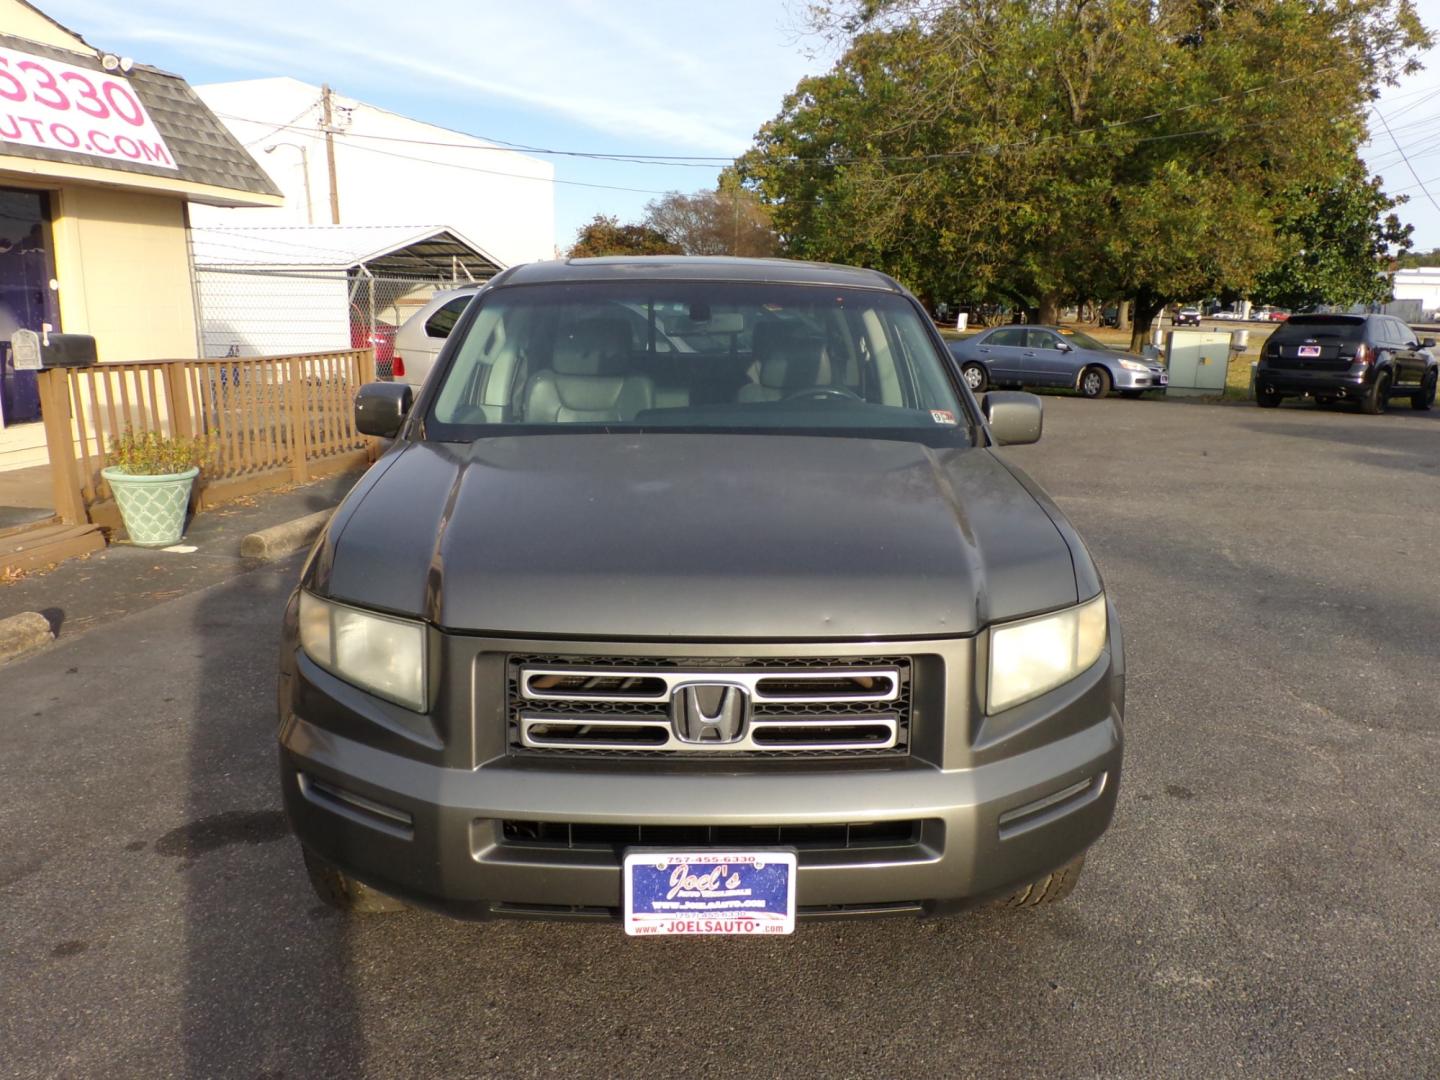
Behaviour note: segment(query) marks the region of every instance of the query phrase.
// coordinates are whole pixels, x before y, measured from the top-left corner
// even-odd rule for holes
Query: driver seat
[[[831,368],[822,337],[792,324],[778,321],[760,322],[755,326],[753,350],[758,370],[755,380],[741,387],[737,395],[737,402],[771,402],[781,400],[798,391],[831,384]]]

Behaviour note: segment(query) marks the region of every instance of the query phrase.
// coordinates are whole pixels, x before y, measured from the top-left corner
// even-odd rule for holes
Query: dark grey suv
[[[1286,396],[1309,396],[1322,405],[1344,400],[1354,401],[1368,414],[1382,413],[1392,398],[1406,397],[1415,410],[1427,410],[1435,403],[1438,365],[1430,350],[1436,346],[1432,338],[1421,341],[1401,319],[1381,314],[1361,315],[1316,314],[1291,317],[1267,339],[1256,369],[1256,400],[1260,407],[1276,408]]]
[[[280,771],[285,803],[317,892],[352,911],[410,902],[464,917],[621,918],[630,934],[788,933],[797,917],[943,912],[986,900],[1039,904],[1065,896],[1113,813],[1121,771],[1124,662],[1119,626],[1085,546],[1052,502],[995,448],[1040,437],[1041,402],[1029,394],[993,392],[977,405],[920,305],[890,278],[865,270],[781,261],[657,258],[538,263],[505,271],[466,309],[422,389],[386,382],[363,387],[355,406],[361,430],[396,441],[343,502],[311,554],[285,617],[280,680]]]

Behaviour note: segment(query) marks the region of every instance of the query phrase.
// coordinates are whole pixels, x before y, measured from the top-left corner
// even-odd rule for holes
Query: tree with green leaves
[[[791,254],[872,265],[896,275],[929,300],[1001,300],[1036,309],[1048,321],[1063,302],[1094,296],[1133,299],[1135,348],[1143,342],[1155,315],[1169,301],[1253,288],[1259,274],[1293,250],[1282,224],[1297,219],[1308,195],[1294,179],[1348,176],[1365,135],[1364,113],[1378,85],[1414,68],[1414,54],[1429,41],[1408,0],[1030,0],[835,0],[815,6],[817,26],[844,39],[847,48],[831,72],[803,80],[737,163],[740,175],[771,206],[777,230]]]
[[[573,258],[618,255],[661,255],[682,253],[680,247],[646,224],[621,224],[617,217],[597,214],[592,220],[581,227],[567,254]]]
[[[1392,298],[1389,270],[1410,245],[1411,225],[1401,223],[1394,210],[1405,199],[1388,197],[1377,182],[1358,168],[1327,181],[1305,181],[1285,202],[1290,214],[1277,222],[1277,235],[1286,253],[1257,279],[1252,295],[1259,302],[1302,311],[1323,304],[1347,305],[1383,302]]]
[[[1436,248],[1426,251],[1408,251],[1401,254],[1394,261],[1395,269],[1409,269],[1440,266],[1440,248]]]

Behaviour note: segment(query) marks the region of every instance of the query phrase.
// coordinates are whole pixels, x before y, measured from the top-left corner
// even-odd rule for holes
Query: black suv
[[[1414,410],[1428,410],[1436,400],[1437,360],[1429,352],[1437,343],[1430,337],[1418,342],[1413,331],[1400,319],[1385,315],[1305,315],[1292,317],[1268,338],[1256,370],[1256,401],[1261,407],[1274,408],[1287,396],[1309,395],[1322,405],[1343,399],[1357,401],[1364,413],[1383,413],[1390,397],[1408,397]]]

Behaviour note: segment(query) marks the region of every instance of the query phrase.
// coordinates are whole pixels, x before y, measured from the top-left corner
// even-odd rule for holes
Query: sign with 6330
[[[124,161],[172,170],[178,168],[168,148],[129,83],[121,77],[0,46],[0,153],[5,142],[54,151],[66,151],[114,161]]]

